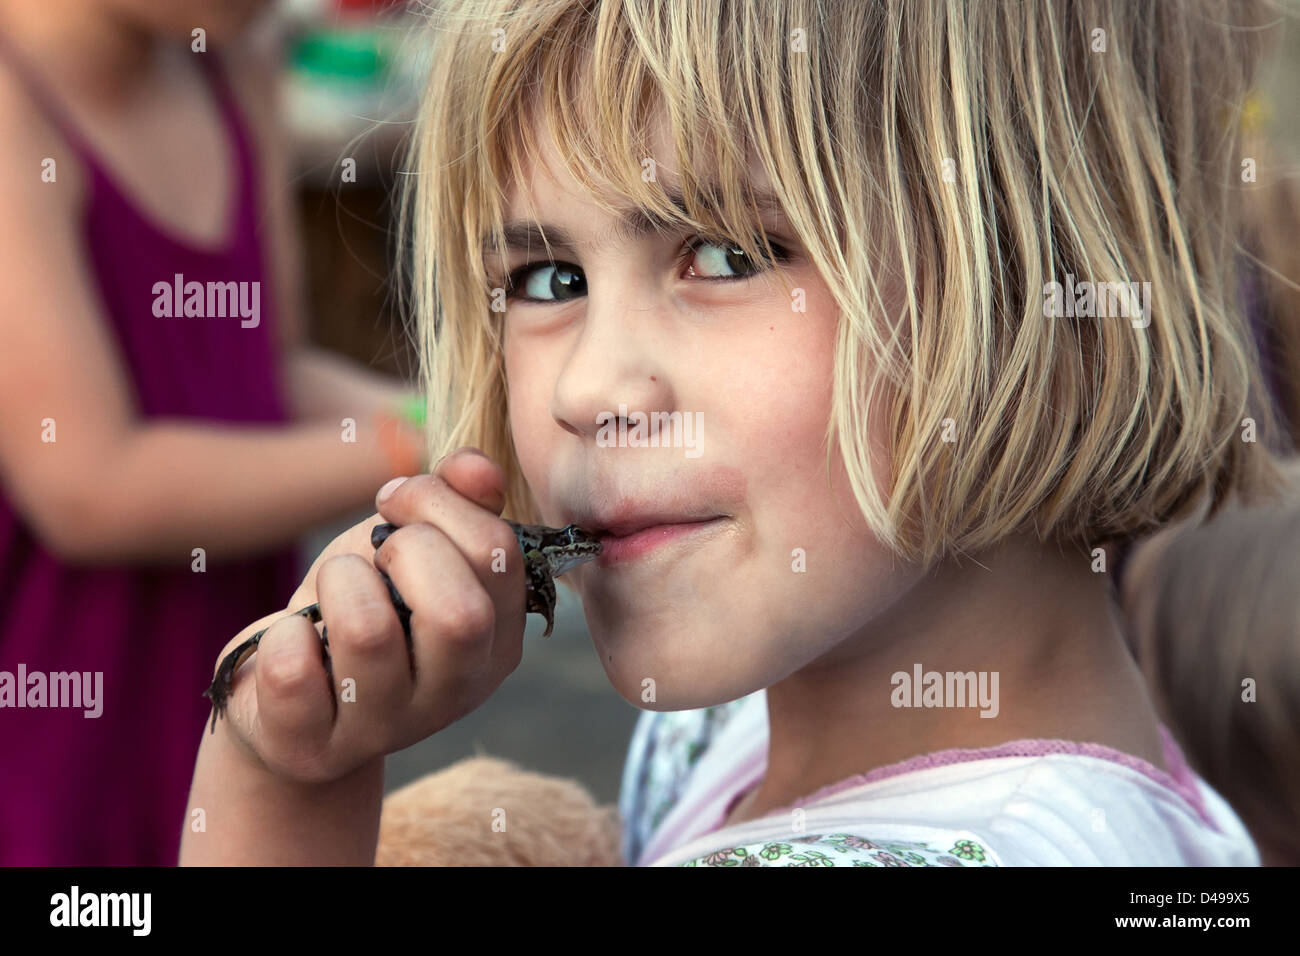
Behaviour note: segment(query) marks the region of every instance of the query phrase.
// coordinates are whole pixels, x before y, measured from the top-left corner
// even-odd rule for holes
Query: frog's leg
[[[243,663],[257,648],[270,625],[241,643],[223,659],[211,684],[203,694],[213,702],[213,714],[210,732],[214,733],[217,719],[224,714],[233,685],[234,674]],[[411,667],[414,671],[415,663],[410,626],[411,611],[387,575],[380,572],[404,630]],[[332,663],[329,651],[327,628],[323,628],[320,636],[325,665],[333,684]],[[295,613],[315,623],[322,621],[319,604],[315,603]]]
[[[526,612],[543,614],[546,621],[546,626],[542,637],[548,637],[552,631],[554,622],[554,612],[557,601],[556,587],[553,578],[544,568],[536,566],[530,570],[528,577]]]
[[[216,719],[224,714],[233,684],[234,674],[243,663],[257,648],[262,638],[269,629],[269,625],[248,638],[223,658],[212,682],[202,696],[209,698],[213,704],[213,714],[211,732],[215,732]],[[299,616],[305,617],[313,623],[318,623],[322,620],[319,605],[315,603],[295,613]]]
[[[552,634],[557,597],[553,576],[545,558],[535,545],[540,532],[551,533],[552,529],[533,528],[510,522],[524,553],[526,585],[526,608],[529,613],[540,613],[546,618],[545,638]],[[211,732],[215,732],[216,721],[225,711],[232,688],[234,676],[239,667],[256,649],[269,626],[242,643],[222,660],[211,684],[203,694],[214,703]],[[411,669],[416,670],[410,625],[411,611],[386,574],[380,571],[404,630]],[[371,529],[371,544],[377,549],[397,527],[391,524],[380,524]],[[314,604],[295,613],[317,624],[322,620],[319,604]],[[328,649],[327,628],[323,628],[320,636],[326,667],[333,683],[331,660]]]

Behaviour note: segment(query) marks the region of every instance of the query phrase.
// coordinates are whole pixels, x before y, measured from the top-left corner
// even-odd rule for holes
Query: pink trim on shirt
[[[1024,739],[984,748],[954,748],[910,758],[856,775],[823,787],[808,796],[771,811],[763,816],[789,812],[797,807],[805,807],[847,789],[908,773],[956,763],[997,758],[1073,754],[1112,761],[1137,771],[1173,792],[1192,806],[1203,821],[1219,832],[1218,827],[1208,811],[1180,748],[1167,728],[1162,723],[1159,727],[1164,757],[1172,772],[1163,771],[1144,759],[1099,744],[1044,738]],[[740,799],[760,784],[756,783],[734,795],[728,803],[719,821],[706,832],[716,831],[722,827]]]

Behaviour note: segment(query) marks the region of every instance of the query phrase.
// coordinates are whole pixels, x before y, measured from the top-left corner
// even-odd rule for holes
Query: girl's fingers
[[[345,554],[355,554],[369,558],[373,557],[374,549],[370,543],[370,535],[374,526],[385,522],[381,515],[375,515],[348,529],[330,542],[315,559],[306,574],[301,584],[290,600],[286,610],[296,611],[313,603],[317,603],[317,580],[320,570],[326,562],[337,556]]]
[[[303,617],[290,616],[272,625],[260,641],[254,660],[256,700],[255,710],[241,721],[241,730],[262,758],[277,768],[301,780],[328,779],[333,768],[325,765],[334,721],[332,694],[316,627]]]
[[[434,474],[411,477],[379,504],[380,512],[336,538],[316,560],[286,609],[291,613],[269,626],[255,654],[238,669],[227,715],[235,738],[281,772],[303,781],[332,779],[355,756],[371,757],[406,745],[449,724],[483,702],[519,662],[525,612],[523,560],[516,538],[499,516],[505,502],[505,474],[493,461],[469,449],[460,449],[439,462]],[[387,573],[411,610],[412,647],[409,654],[399,618],[379,571]],[[326,668],[317,627],[294,612],[317,601],[328,628],[332,676]],[[377,552],[370,546],[370,531],[385,520],[400,526]],[[232,646],[265,624],[266,617],[233,641]]]
[[[334,717],[334,745],[342,755],[387,744],[395,735],[397,718],[407,712],[413,689],[410,658],[401,624],[384,582],[370,561],[354,553],[332,557],[320,567],[317,582],[322,618],[327,625],[334,691],[337,707]]]
[[[506,475],[500,466],[475,448],[463,446],[440,459],[432,470],[432,474],[446,481],[462,495],[481,507],[499,516],[504,507],[506,494]],[[377,511],[381,502],[377,500]]]
[[[454,542],[440,529],[421,523],[399,529],[383,544],[378,562],[412,610],[411,627],[416,668],[413,705],[417,713],[434,712],[433,726],[423,728],[426,735],[442,728],[481,702],[505,676],[496,660],[497,611],[492,599]]]
[[[508,525],[492,512],[466,498],[459,489],[438,474],[412,477],[402,484],[381,505],[381,516],[402,528],[422,522],[437,527],[453,541],[499,609],[523,620],[524,582],[522,555],[518,542]],[[375,553],[376,566],[387,572],[384,555],[388,541]],[[400,531],[389,537],[390,542]]]
[[[377,503],[383,518],[402,527],[423,522],[438,527],[455,544],[491,598],[497,617],[496,638],[492,652],[503,679],[517,667],[522,653],[522,639],[526,614],[524,563],[519,543],[509,526],[497,517],[504,506],[505,474],[497,464],[472,448],[461,448],[439,461],[432,475],[416,476],[398,485],[387,498]],[[376,565],[388,573],[385,554],[388,542],[376,552]]]
[[[391,577],[399,592],[410,600],[421,591],[427,591],[429,577],[437,575],[435,567],[405,586],[395,576],[389,546],[408,531],[423,526],[435,526],[455,545],[491,601],[496,619],[496,642],[491,650],[508,674],[519,663],[526,614],[524,562],[517,538],[504,521],[465,498],[439,476],[421,476],[404,482],[385,504],[386,516],[401,526],[375,553],[375,565]]]

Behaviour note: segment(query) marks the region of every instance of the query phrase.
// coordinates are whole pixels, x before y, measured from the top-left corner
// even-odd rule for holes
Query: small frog
[[[522,524],[507,520],[523,552],[526,580],[526,613],[542,613],[546,621],[545,638],[552,633],[557,596],[553,577],[565,573],[599,556],[602,546],[597,538],[574,525],[559,529],[543,526]],[[211,732],[215,733],[216,721],[224,713],[232,688],[235,671],[256,648],[268,628],[264,628],[243,642],[223,659],[209,688],[202,694],[213,702]],[[403,627],[409,653],[411,649],[410,610],[386,574],[380,572]],[[371,529],[371,545],[378,549],[397,526],[387,522]],[[322,620],[319,604],[315,603],[295,613],[315,623]],[[319,636],[329,668],[327,626]]]

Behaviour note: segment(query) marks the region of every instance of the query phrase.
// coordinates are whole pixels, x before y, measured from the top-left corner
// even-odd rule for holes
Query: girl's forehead
[[[534,140],[538,147],[538,155],[535,159],[530,153],[515,157],[523,176],[521,181],[512,180],[504,185],[505,209],[507,218],[521,218],[531,215],[533,205],[545,208],[556,205],[566,205],[571,201],[590,201],[590,196],[571,172],[567,163],[561,156],[553,139],[545,129],[535,129]]]

